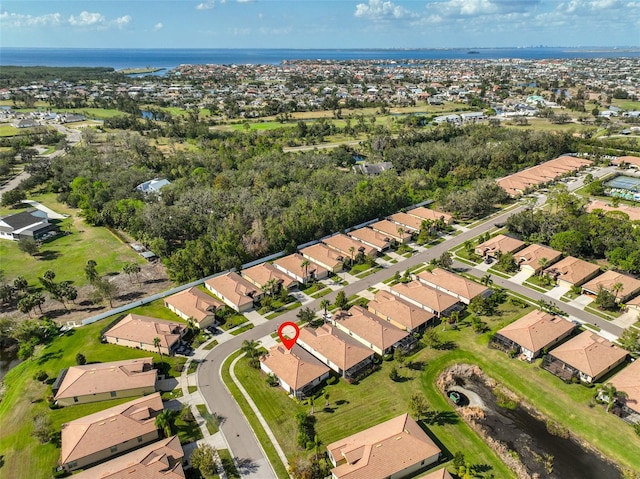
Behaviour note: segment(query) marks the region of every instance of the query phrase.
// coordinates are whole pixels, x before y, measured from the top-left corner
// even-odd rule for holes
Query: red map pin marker
[[[285,322],[280,325],[278,330],[278,334],[280,339],[287,349],[290,350],[295,344],[299,336],[300,331],[298,327],[295,323],[291,322]],[[293,337],[290,336],[291,329],[293,329],[294,333]],[[284,332],[285,328],[286,328],[290,331]]]

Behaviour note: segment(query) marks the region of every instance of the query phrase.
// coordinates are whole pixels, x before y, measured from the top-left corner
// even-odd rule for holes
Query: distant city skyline
[[[438,0],[287,0],[123,1],[113,0],[55,1],[9,0],[0,2],[0,44],[5,47],[103,48],[300,48],[304,49],[343,48],[412,48],[525,47],[537,45],[622,47],[640,45],[640,0]]]

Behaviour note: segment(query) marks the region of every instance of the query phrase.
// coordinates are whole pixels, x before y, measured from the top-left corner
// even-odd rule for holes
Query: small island
[[[127,75],[133,75],[150,74],[158,72],[163,70],[166,68],[143,67],[145,68],[129,68],[118,70],[118,72]]]

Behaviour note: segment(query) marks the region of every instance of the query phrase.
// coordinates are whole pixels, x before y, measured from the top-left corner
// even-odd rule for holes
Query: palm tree
[[[325,298],[326,299],[322,299],[320,303],[320,307],[324,310],[324,317],[326,320],[327,314],[327,310],[330,305],[331,304],[329,300]]]
[[[264,283],[262,290],[263,289],[267,295],[271,297],[275,296],[276,293],[278,288],[279,282],[275,279],[271,279]]]
[[[155,421],[155,426],[162,431],[166,438],[174,435],[175,427],[175,423],[180,411],[168,409],[163,409],[163,411],[156,416]]]
[[[304,273],[304,275],[303,282],[306,283],[308,278],[308,269],[310,265],[310,261],[308,259],[304,259],[301,263],[301,268],[303,269]]]
[[[154,347],[156,347],[160,356],[162,362],[163,355],[162,357],[162,352],[160,348],[160,345],[161,341],[160,337],[154,337],[153,342]]]
[[[541,278],[544,272],[549,263],[549,261],[547,258],[543,257],[538,262],[538,264],[541,268],[539,274]]]
[[[245,353],[250,359],[256,358],[259,354],[258,350],[259,344],[256,340],[243,340],[241,347],[241,351]]]
[[[624,289],[624,285],[618,281],[611,286],[611,289],[614,294],[614,301],[617,301],[617,297],[620,292]]]
[[[483,276],[480,281],[481,283],[482,284],[488,287],[489,286],[494,283],[493,282],[491,275],[492,274],[487,274]]]
[[[352,246],[348,248],[351,258],[351,263],[353,267],[354,257],[355,247],[353,246]]]
[[[622,391],[618,391],[614,385],[610,382],[605,384],[599,388],[598,393],[601,399],[607,402],[606,412],[610,412],[617,399],[627,397],[627,393]]]

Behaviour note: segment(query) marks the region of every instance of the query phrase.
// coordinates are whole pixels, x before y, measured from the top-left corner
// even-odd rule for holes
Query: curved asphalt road
[[[276,331],[283,322],[297,320],[298,309],[288,312],[271,321],[262,324],[213,348],[198,368],[197,376],[199,388],[210,410],[224,419],[220,428],[231,450],[233,456],[254,465],[242,471],[244,477],[260,479],[268,479],[276,477],[240,408],[228,391],[220,375],[221,366],[225,359],[239,348],[243,340],[257,340]],[[523,210],[528,206],[524,205],[512,209],[487,220],[482,224],[431,248],[346,286],[342,290],[348,297],[411,267],[440,257],[441,254],[493,228],[495,223],[503,223],[512,215]],[[622,333],[620,328],[596,316],[561,302],[557,302],[560,308],[576,318],[595,325],[617,336]],[[493,275],[494,283],[536,300],[549,297],[525,287]],[[321,299],[303,305],[318,311]],[[570,190],[578,189],[582,183],[581,179],[568,186]],[[337,292],[337,290],[322,298],[333,302]],[[608,173],[607,169],[601,169],[596,176],[601,176]],[[538,205],[543,204],[547,199],[541,195],[538,200]],[[482,277],[486,272],[477,270],[473,274]],[[463,268],[472,269],[465,265],[457,264]]]

